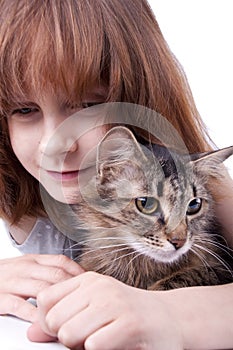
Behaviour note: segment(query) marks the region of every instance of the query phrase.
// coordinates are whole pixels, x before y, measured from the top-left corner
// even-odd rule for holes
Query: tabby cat
[[[119,126],[111,129],[100,142],[97,152],[97,169],[96,174],[89,183],[81,187],[80,202],[72,207],[72,224],[76,234],[77,247],[81,247],[81,253],[77,260],[86,270],[91,270],[112,276],[132,286],[152,290],[160,290],[199,285],[212,285],[233,282],[233,260],[231,251],[227,246],[221,234],[221,228],[216,219],[213,208],[213,200],[207,185],[211,178],[217,178],[221,177],[222,162],[233,154],[233,146],[223,149],[195,156],[180,155],[161,146],[146,147],[139,144],[128,128]]]

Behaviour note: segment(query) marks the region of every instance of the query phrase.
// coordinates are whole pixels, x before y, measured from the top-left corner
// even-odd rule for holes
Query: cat
[[[89,183],[81,187],[79,203],[72,205],[71,218],[71,223],[77,243],[77,247],[81,247],[81,253],[77,258],[77,262],[86,270],[90,270],[109,275],[125,283],[135,287],[151,290],[163,290],[200,285],[212,285],[233,282],[233,260],[231,250],[227,246],[221,233],[221,228],[216,219],[213,207],[214,203],[208,188],[208,183],[211,178],[221,178],[221,163],[233,154],[233,146],[219,150],[192,156],[179,154],[171,151],[162,146],[156,145],[146,147],[139,144],[132,132],[127,127],[117,126],[109,130],[97,147],[96,174]],[[56,218],[54,207],[50,213],[55,221],[57,226],[61,225],[62,211],[61,206]]]

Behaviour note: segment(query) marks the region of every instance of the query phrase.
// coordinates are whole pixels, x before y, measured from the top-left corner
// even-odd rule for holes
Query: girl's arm
[[[28,331],[29,340],[40,341],[46,340],[41,329],[46,333],[56,337],[65,345],[70,348],[77,348],[111,350],[119,349],[126,350],[145,349],[168,350],[229,349],[233,348],[233,315],[232,311],[233,299],[233,284],[221,286],[184,288],[168,291],[147,291],[130,287],[110,277],[101,275],[91,272],[87,272],[76,277],[50,287],[39,294],[38,299],[39,323],[35,323]]]
[[[211,184],[211,191],[214,197],[216,204],[215,210],[218,217],[224,229],[223,233],[230,247],[233,249],[233,180],[227,172],[226,170],[224,176],[221,180],[214,180]]]
[[[233,349],[233,314],[232,310],[233,304],[233,284],[229,284],[227,285],[218,286],[198,287],[186,288],[169,291],[160,296],[164,301],[165,304],[170,304],[170,309],[174,319],[176,318],[183,336],[183,345],[182,349],[209,349]]]

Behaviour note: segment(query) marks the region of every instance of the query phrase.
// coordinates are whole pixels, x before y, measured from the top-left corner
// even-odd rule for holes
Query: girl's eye
[[[188,207],[186,213],[188,215],[193,215],[199,212],[202,206],[202,199],[200,198],[195,198],[193,199],[189,202]]]
[[[159,208],[159,202],[156,198],[152,197],[140,197],[135,199],[135,204],[138,210],[142,213],[147,215],[151,215],[157,212]]]
[[[34,112],[37,112],[38,109],[36,108],[25,107],[20,109],[15,109],[12,113],[12,115],[18,114],[21,115],[27,115]]]
[[[82,102],[82,108],[87,108],[100,104],[104,103],[102,102]]]

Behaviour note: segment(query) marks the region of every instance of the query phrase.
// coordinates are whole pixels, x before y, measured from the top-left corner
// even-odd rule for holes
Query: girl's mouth
[[[63,181],[67,181],[72,180],[78,178],[79,170],[74,170],[76,171],[67,171],[63,172],[51,171],[47,171],[47,172],[50,176],[56,180]]]

